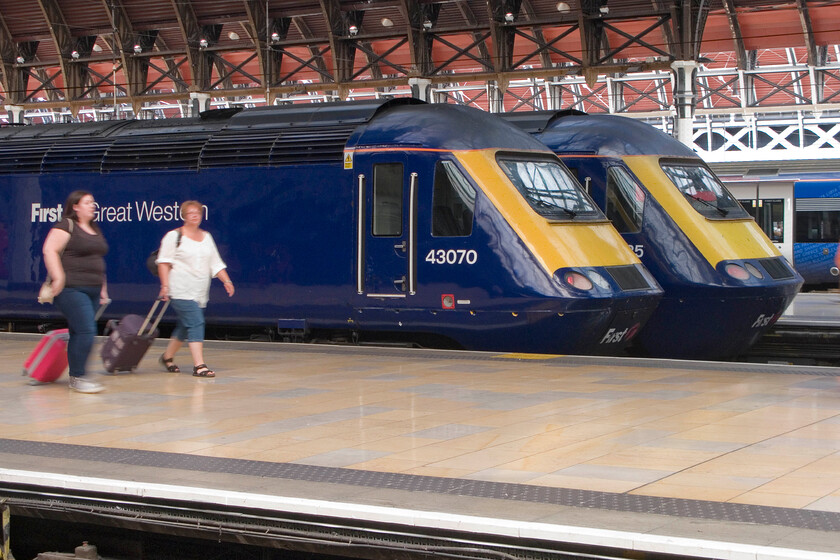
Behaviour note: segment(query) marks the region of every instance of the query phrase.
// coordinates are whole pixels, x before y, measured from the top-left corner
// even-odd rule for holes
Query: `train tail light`
[[[732,263],[730,263],[725,266],[725,270],[728,275],[735,279],[743,281],[749,279],[751,275],[749,272],[739,265]]]
[[[564,276],[564,281],[569,285],[575,288],[582,290],[591,290],[593,286],[592,282],[585,276],[579,273],[575,272],[566,272]]]

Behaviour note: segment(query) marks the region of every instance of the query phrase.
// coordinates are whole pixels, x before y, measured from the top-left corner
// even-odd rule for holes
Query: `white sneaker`
[[[83,377],[70,377],[69,387],[74,390],[81,393],[97,393],[103,390],[105,388],[101,383],[87,379]]]

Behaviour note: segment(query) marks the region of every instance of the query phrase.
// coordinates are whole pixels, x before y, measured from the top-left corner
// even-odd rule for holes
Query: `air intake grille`
[[[46,173],[69,172],[92,172],[99,173],[104,155],[111,142],[101,142],[99,143],[70,143],[52,146],[46,154],[43,161],[42,171]]]
[[[31,173],[35,174],[40,173],[43,158],[50,147],[51,143],[46,143],[34,142],[23,144],[11,145],[0,150],[0,174]]]
[[[155,169],[181,170],[185,169],[197,170],[200,153],[209,135],[203,135],[174,137],[170,135],[137,137],[118,140],[107,151],[102,166],[102,172]]]
[[[271,152],[271,165],[290,165],[302,163],[341,163],[343,159],[343,151],[349,137],[358,125],[354,124],[344,127],[340,125],[321,128],[292,129],[284,130],[277,139]]]
[[[793,270],[788,266],[785,263],[781,257],[761,259],[759,261],[762,266],[773,279],[777,280],[793,278],[794,276]]]
[[[259,133],[249,130],[226,130],[214,136],[207,144],[201,156],[201,167],[206,168],[235,166],[276,166],[318,163],[339,163],[343,161],[343,151],[349,137],[357,126],[355,124],[348,126],[275,128]]]
[[[246,131],[223,131],[210,139],[205,146],[201,156],[201,168],[213,168],[233,166],[264,166],[269,164],[271,150],[277,136],[277,131],[259,134]]]
[[[609,267],[606,269],[622,290],[636,290],[649,289],[650,285],[644,276],[636,266],[630,265],[624,266]]]

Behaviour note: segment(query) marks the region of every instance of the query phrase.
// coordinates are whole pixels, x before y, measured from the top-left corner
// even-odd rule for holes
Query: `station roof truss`
[[[267,104],[412,95],[423,87],[431,101],[467,104],[495,112],[566,108],[654,117],[670,115],[673,105],[673,62],[690,61],[696,64],[696,113],[840,113],[840,0],[568,0],[259,0],[0,0],[0,95],[5,106],[20,108],[29,116],[48,123],[56,119],[183,116],[198,97],[210,98],[214,106],[258,106]]]

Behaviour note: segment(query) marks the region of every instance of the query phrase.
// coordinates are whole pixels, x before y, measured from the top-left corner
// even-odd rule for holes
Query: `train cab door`
[[[357,167],[358,208],[359,212],[357,223],[357,293],[366,297],[399,302],[402,306],[405,300],[416,294],[416,231],[418,174],[412,171],[407,158],[390,153],[372,156],[366,165]]]

